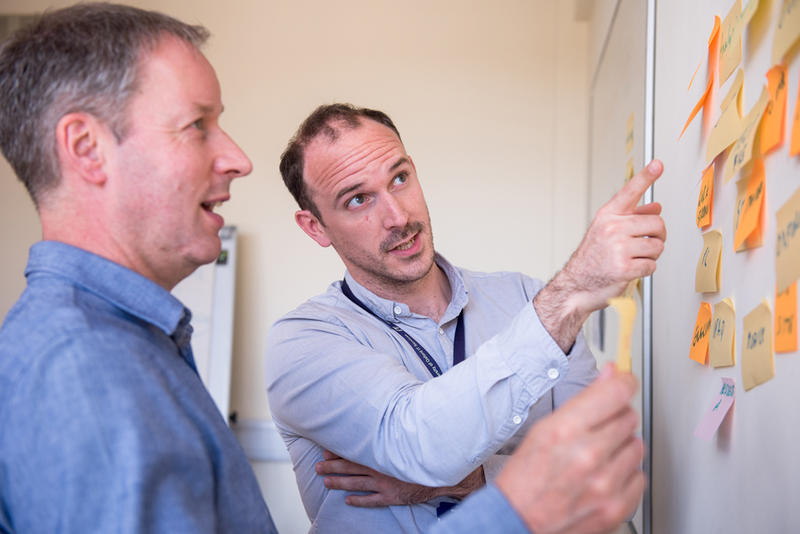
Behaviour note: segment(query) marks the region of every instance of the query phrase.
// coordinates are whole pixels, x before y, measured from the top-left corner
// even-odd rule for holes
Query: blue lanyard
[[[436,362],[424,348],[417,343],[415,339],[398,325],[385,320],[376,314],[354,295],[345,280],[342,280],[341,288],[343,293],[354,303],[366,311],[386,324],[394,331],[407,341],[434,378],[441,375],[442,371]],[[463,309],[458,317],[454,340],[453,365],[456,365],[465,359],[465,345],[464,330]]]

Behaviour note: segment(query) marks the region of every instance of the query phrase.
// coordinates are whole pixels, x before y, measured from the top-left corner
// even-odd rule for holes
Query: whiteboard
[[[219,234],[222,244],[221,252],[216,262],[202,266],[176,286],[171,293],[192,311],[192,323],[193,331],[191,344],[198,373],[226,422],[229,420],[229,410],[231,375],[236,257],[237,232],[236,227],[226,226],[221,229]]]
[[[668,234],[666,248],[653,279],[653,440],[652,508],[654,533],[777,533],[800,532],[800,392],[800,354],[775,354],[775,378],[746,392],[742,387],[741,360],[742,318],[766,298],[774,309],[776,211],[800,185],[800,158],[788,156],[788,128],[783,146],[766,156],[766,212],[763,247],[737,254],[733,249],[733,213],[738,175],[726,185],[717,171],[714,187],[712,228],[722,230],[721,292],[706,294],[694,293],[695,266],[701,251],[702,235],[695,222],[700,177],[705,165],[706,138],[702,130],[702,116],[698,116],[679,142],[678,135],[705,86],[707,42],[716,14],[723,20],[734,2],[730,0],[672,0],[658,2],[656,42],[655,154],[665,162],[665,174],[655,185],[655,198],[663,204]],[[714,369],[689,360],[688,354],[695,321],[701,300],[714,304],[726,296],[734,300],[736,312],[736,366]],[[771,63],[772,40],[782,0],[761,1],[761,8],[745,34],[742,61],[744,72],[744,114],[756,103]],[[693,430],[720,390],[722,376],[736,381],[736,401],[720,432],[709,442],[693,437]],[[800,62],[796,53],[788,63],[787,127],[794,112],[800,74]],[[719,90],[711,110],[711,125],[720,116],[719,104],[733,81],[733,76]],[[699,61],[704,60],[691,91],[686,88]]]
[[[652,123],[652,89],[649,85],[648,69],[652,69],[652,47],[648,48],[648,38],[652,36],[652,21],[648,19],[648,2],[640,0],[618,0],[593,79],[590,94],[590,122],[588,196],[588,219],[623,186],[629,167],[637,171],[650,159]],[[649,279],[634,296],[638,308],[631,341],[632,371],[638,378],[642,387],[633,404],[642,421],[642,435],[649,449],[650,412],[649,407],[650,304],[649,283]],[[587,322],[585,334],[600,366],[616,359],[617,316],[607,308],[593,314]],[[640,533],[649,532],[649,494],[647,490],[628,528]],[[642,468],[649,474],[649,455]]]

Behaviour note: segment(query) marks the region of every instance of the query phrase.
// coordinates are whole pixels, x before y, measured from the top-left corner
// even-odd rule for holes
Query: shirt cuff
[[[485,488],[471,495],[457,507],[447,514],[430,530],[428,534],[483,534],[487,532],[502,532],[506,534],[531,534],[517,513],[511,506],[508,501],[494,484],[488,484]]]

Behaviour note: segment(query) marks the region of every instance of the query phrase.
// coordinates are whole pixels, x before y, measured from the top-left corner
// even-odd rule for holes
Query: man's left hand
[[[337,475],[324,478],[325,487],[329,489],[367,493],[362,495],[348,495],[345,500],[348,505],[362,507],[382,507],[396,505],[418,504],[439,497],[447,496],[457,498],[463,498],[484,485],[485,481],[482,467],[479,467],[458,484],[454,486],[436,488],[405,482],[381,473],[370,468],[342,458],[329,451],[324,451],[323,456],[324,460],[316,464],[316,472],[320,475]]]

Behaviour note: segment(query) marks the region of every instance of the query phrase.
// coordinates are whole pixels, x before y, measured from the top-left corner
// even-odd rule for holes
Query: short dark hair
[[[91,114],[110,127],[118,142],[125,137],[127,126],[127,105],[137,86],[138,69],[144,54],[155,49],[164,36],[172,35],[198,48],[207,40],[209,33],[204,27],[189,25],[161,13],[106,3],[87,3],[45,13],[35,21],[19,30],[0,46],[0,148],[38,207],[43,194],[58,185],[61,176],[56,149],[55,129],[60,118],[69,113],[79,111]]]
[[[400,134],[390,117],[384,112],[366,108],[360,108],[347,103],[336,103],[320,106],[313,111],[302,123],[282,154],[279,167],[284,182],[301,209],[310,210],[322,223],[322,218],[318,208],[310,197],[303,175],[305,148],[321,134],[328,138],[330,142],[335,142],[340,135],[336,125],[350,129],[358,128],[362,124],[361,119],[367,119],[375,121],[388,127],[400,138]]]

